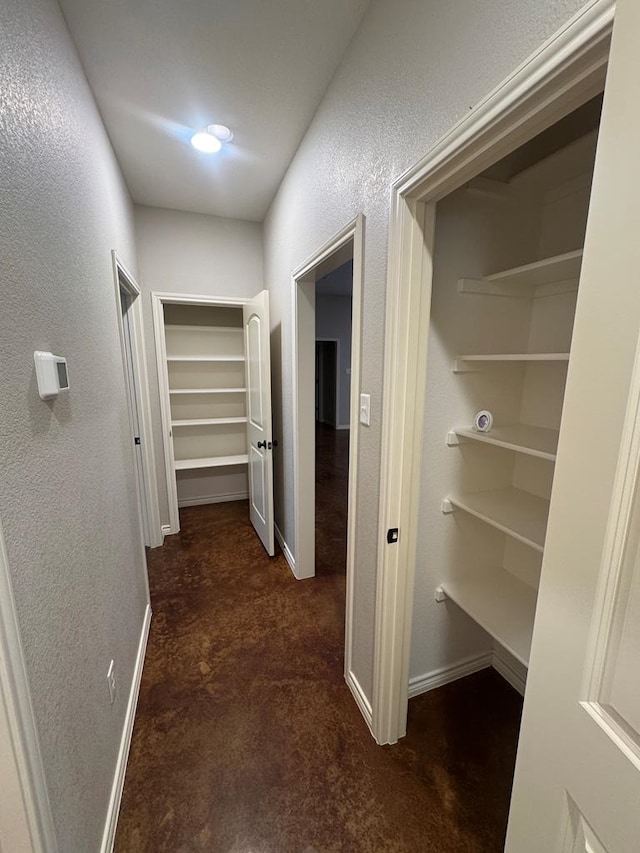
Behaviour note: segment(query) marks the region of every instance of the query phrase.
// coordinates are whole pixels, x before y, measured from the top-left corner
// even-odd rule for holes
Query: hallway
[[[317,579],[296,582],[281,554],[270,561],[249,524],[246,502],[193,507],[182,511],[182,531],[149,555],[153,618],[115,848],[118,853],[189,853],[202,850],[220,853],[377,853],[382,851],[448,853],[494,853],[502,851],[521,700],[493,671],[486,671],[410,701],[409,736],[393,747],[378,748],[372,739],[343,679],[344,569],[332,571],[326,549]],[[344,452],[332,454],[324,444],[328,484],[344,470]],[[347,445],[348,434],[333,437]]]

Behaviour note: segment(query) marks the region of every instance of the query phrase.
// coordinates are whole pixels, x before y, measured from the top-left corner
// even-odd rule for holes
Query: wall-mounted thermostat
[[[50,352],[34,351],[34,358],[37,381],[40,398],[45,400],[57,397],[60,391],[68,390],[70,386],[66,358],[54,355]]]

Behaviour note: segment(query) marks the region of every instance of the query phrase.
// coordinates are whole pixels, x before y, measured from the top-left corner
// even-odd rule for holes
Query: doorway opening
[[[315,575],[346,574],[348,505],[349,442],[351,428],[350,407],[353,259],[351,258],[316,281],[316,464],[315,475],[316,497],[315,521],[316,525],[315,556]]]
[[[155,462],[152,438],[150,405],[146,367],[142,313],[139,287],[132,275],[121,261],[116,252],[112,250],[112,258],[118,315],[118,326],[120,338],[134,454],[136,487],[142,537],[145,547],[161,547],[164,538],[161,526],[158,498]]]
[[[423,613],[414,588],[424,571],[417,572],[418,544],[425,522],[420,509],[421,489],[424,482],[423,453],[425,420],[438,417],[437,393],[426,406],[428,354],[439,342],[431,321],[437,202],[479,177],[483,179],[472,188],[481,193],[490,192],[500,177],[481,174],[604,90],[613,10],[598,17],[595,8],[593,26],[587,27],[587,17],[576,17],[437,143],[417,165],[394,184],[385,333],[385,371],[383,399],[382,461],[373,694],[372,700],[375,737],[381,743],[393,743],[406,734],[410,675],[412,679],[411,692],[437,685],[444,674],[435,668],[420,678],[412,668],[412,630],[433,627],[432,647],[436,649],[442,629],[450,630],[454,602],[442,603],[433,620]],[[489,252],[478,269],[460,275],[479,278],[507,269],[511,260],[499,259],[495,267]],[[450,355],[449,371],[456,357],[470,353],[442,341],[439,355]],[[437,584],[422,601],[429,606],[443,596]],[[387,545],[386,533],[391,527],[400,530],[398,540]],[[450,422],[439,443],[444,446],[447,433],[465,422]],[[483,350],[478,341],[475,355],[491,352],[486,340]],[[508,192],[493,200],[509,206]],[[452,521],[450,516],[443,515],[438,505],[438,522]],[[463,247],[479,239],[470,231]],[[470,449],[461,443],[459,451],[462,456]],[[470,426],[475,413],[465,412]],[[482,301],[479,292],[467,298]],[[460,339],[459,347],[471,344]],[[451,489],[465,484],[452,482]],[[540,83],[544,66],[544,87]],[[521,261],[535,260],[536,254]]]
[[[293,274],[294,462],[295,554],[292,568],[297,578],[310,578],[325,571],[344,571],[346,575],[344,672],[345,678],[364,717],[371,725],[371,706],[351,669],[353,621],[357,473],[359,425],[350,415],[357,411],[360,392],[360,357],[364,218],[360,216],[334,237]]]
[[[180,532],[180,508],[235,501],[248,500],[251,523],[269,555],[274,556],[273,494],[273,452],[278,443],[272,436],[268,293],[264,290],[251,299],[153,292],[152,299],[170,525],[167,532],[172,534]]]

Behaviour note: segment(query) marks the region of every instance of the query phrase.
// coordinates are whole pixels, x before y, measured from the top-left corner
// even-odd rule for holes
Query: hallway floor
[[[250,524],[246,502],[189,508],[181,512],[182,533],[168,538],[164,547],[150,553],[149,565],[153,618],[115,848],[117,853],[214,851],[220,853],[498,853],[502,851],[521,705],[520,697],[493,671],[487,670],[410,701],[409,735],[394,747],[376,747],[343,679],[344,572],[325,550],[319,558],[323,564],[315,580],[295,581],[282,555],[268,559]],[[332,458],[339,469],[341,453]]]

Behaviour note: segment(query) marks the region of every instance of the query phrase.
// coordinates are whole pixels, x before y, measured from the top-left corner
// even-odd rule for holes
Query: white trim
[[[274,523],[274,529],[275,537],[282,551],[285,558],[291,569],[294,576],[298,579],[296,571],[295,559],[277,524]]]
[[[135,717],[151,620],[151,607],[147,605],[145,611],[131,685],[112,787],[103,834],[100,853],[112,853],[115,840],[116,830],[118,820]]]
[[[156,361],[160,402],[166,484],[169,512],[169,529],[163,526],[164,536],[178,533],[180,529],[176,478],[172,436],[171,415],[164,320],[164,304],[173,305],[178,304],[231,307],[241,308],[250,303],[251,299],[242,297],[236,298],[152,291],[151,295]]]
[[[603,89],[615,3],[611,0],[593,0],[436,143],[426,156],[393,185],[386,305],[381,474],[375,637],[373,707],[374,734],[379,743],[393,743],[406,732],[408,668],[416,554],[422,428],[429,319],[435,202]],[[396,527],[401,531],[397,544],[386,544],[386,530]]]
[[[496,645],[493,651],[491,665],[520,695],[524,696],[526,684],[527,670],[520,662],[515,660],[506,650],[501,647]]]
[[[137,493],[139,502],[144,502],[144,510],[148,525],[148,534],[143,533],[145,544],[152,548],[161,546],[163,542],[158,495],[158,489],[152,427],[150,394],[145,353],[144,324],[142,309],[141,291],[135,279],[118,255],[114,248],[111,252],[117,310],[117,319],[126,383],[128,379],[121,305],[120,288],[123,287],[131,297],[131,312],[134,334],[132,344],[135,377],[137,381],[136,395],[138,402],[138,414],[143,470],[144,494]]]
[[[246,491],[242,492],[230,493],[187,499],[178,501],[178,508],[194,506],[220,503],[247,500],[250,494]]]
[[[358,680],[354,673],[349,669],[345,674],[345,680],[354,698],[356,703],[370,730],[373,735],[372,722],[372,710],[371,705]]]
[[[58,849],[27,673],[3,532],[0,524],[0,727],[3,741],[9,741],[0,753],[0,776],[2,780],[3,798],[11,798],[11,823],[5,824],[6,813],[0,809],[0,833],[3,849],[37,853],[57,853]]]
[[[493,654],[488,652],[466,658],[454,664],[438,668],[428,673],[409,678],[408,697],[412,698],[492,666]]]

